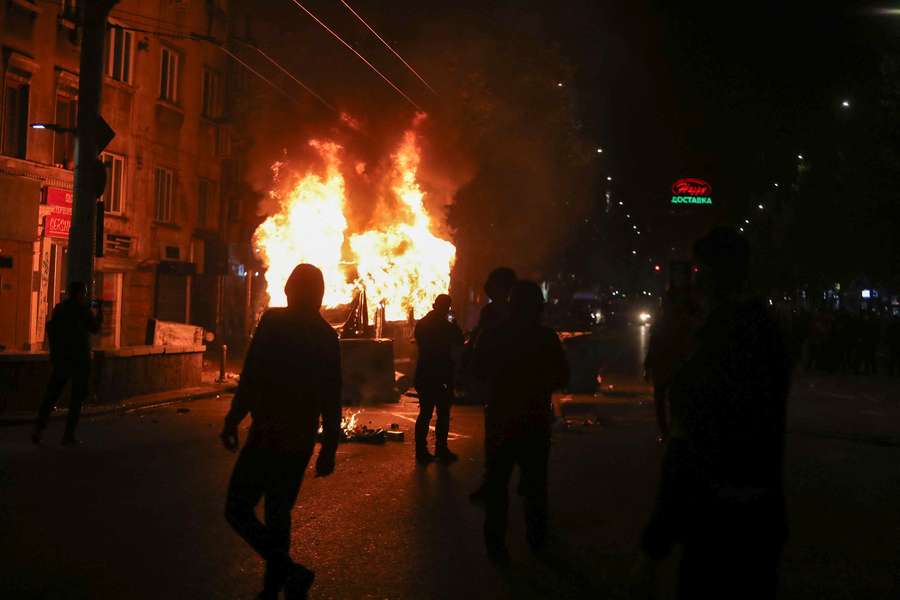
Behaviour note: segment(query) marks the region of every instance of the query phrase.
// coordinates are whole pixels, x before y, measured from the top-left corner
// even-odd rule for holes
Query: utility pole
[[[97,170],[98,154],[109,140],[100,140],[105,123],[100,116],[105,35],[107,18],[109,13],[118,0],[85,0],[81,5],[82,36],[80,62],[73,206],[72,222],[69,239],[67,282],[81,281],[87,286],[89,298],[93,293],[97,198],[102,192],[102,182]]]

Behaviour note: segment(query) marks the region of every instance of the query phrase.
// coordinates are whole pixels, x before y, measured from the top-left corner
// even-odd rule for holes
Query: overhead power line
[[[290,0],[339,41],[375,72],[399,94],[419,111],[424,110],[405,93],[392,81],[378,69],[352,46],[342,38],[302,4],[297,0]]]
[[[408,70],[414,74],[433,94],[437,95],[437,93],[427,81],[384,39],[378,33],[374,28],[370,26],[366,20],[349,5],[345,0],[341,0],[341,2],[367,29],[391,52],[406,66]]]
[[[239,42],[253,49],[261,55],[284,74],[290,78],[321,103],[335,113],[340,113],[336,108],[290,72],[278,62],[257,46],[246,41],[238,39]]]

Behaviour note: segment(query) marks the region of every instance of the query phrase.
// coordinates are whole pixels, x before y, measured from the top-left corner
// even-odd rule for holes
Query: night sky
[[[756,3],[568,0],[563,2],[495,2],[489,4],[467,0],[451,3],[357,0],[351,4],[439,90],[435,98],[337,2],[305,0],[306,5],[371,60],[439,122],[456,90],[444,89],[443,64],[433,57],[447,55],[446,40],[432,38],[436,26],[445,25],[464,48],[471,30],[481,27],[503,32],[529,18],[544,32],[543,40],[522,36],[523,55],[531,43],[556,46],[561,58],[558,73],[546,72],[547,85],[564,78],[577,118],[578,135],[588,144],[605,149],[590,165],[599,181],[612,174],[614,197],[625,200],[646,232],[642,252],[677,245],[682,249],[715,222],[734,223],[745,215],[752,197],[770,190],[798,153],[812,154],[821,123],[842,118],[840,102],[847,97],[858,112],[874,101],[870,83],[877,75],[880,55],[900,34],[900,16],[874,15],[861,3],[817,2],[760,2]],[[362,118],[372,141],[411,118],[413,107],[288,0],[272,4],[256,34],[261,43],[328,100]],[[680,216],[668,214],[671,181],[682,176],[705,178],[712,184],[717,207]],[[509,64],[509,70],[534,68],[526,64]],[[599,202],[602,185],[590,191]],[[320,118],[327,122],[335,117],[324,110]]]

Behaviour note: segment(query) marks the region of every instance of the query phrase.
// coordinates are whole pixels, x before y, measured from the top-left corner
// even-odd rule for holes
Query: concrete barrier
[[[202,360],[205,345],[186,346],[140,346],[109,350],[95,350],[93,356],[92,387],[93,392],[88,401],[102,404],[114,404],[131,397],[199,386],[201,382]],[[36,411],[39,405],[50,375],[51,366],[48,352],[2,352],[0,356],[0,412],[15,411]],[[67,389],[60,400],[59,406],[66,406],[68,401]]]

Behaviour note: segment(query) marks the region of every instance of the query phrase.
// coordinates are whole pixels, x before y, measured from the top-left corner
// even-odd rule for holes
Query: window
[[[203,116],[214,119],[222,116],[223,110],[221,77],[219,73],[208,68],[204,68],[202,78],[202,112]]]
[[[78,17],[78,10],[79,0],[61,0],[61,17],[73,20]]]
[[[2,144],[2,153],[8,155],[20,158],[25,158],[28,126],[28,110],[30,86],[26,83],[15,80],[7,79],[4,86],[3,103]]]
[[[198,181],[197,227],[202,228],[206,228],[213,217],[216,204],[216,190],[214,182],[201,177]]]
[[[173,218],[173,203],[174,181],[173,172],[169,169],[157,167],[154,174],[155,190],[155,220],[160,222],[167,223],[171,222]]]
[[[53,139],[53,162],[55,166],[71,170],[74,166],[75,132],[63,132],[55,131]],[[69,95],[58,94],[57,99],[55,124],[67,128],[74,129],[76,125],[77,107],[77,100]]]
[[[132,83],[133,51],[133,32],[126,30],[119,26],[112,25],[108,27],[107,42],[106,65],[106,75],[115,80],[125,83]]]
[[[168,48],[163,47],[161,52],[160,99],[175,103],[178,101],[178,79],[179,57],[178,53]]]
[[[105,152],[101,154],[101,160],[106,168],[107,180],[106,188],[102,197],[105,212],[113,214],[122,214],[124,211],[124,201],[125,157]]]

